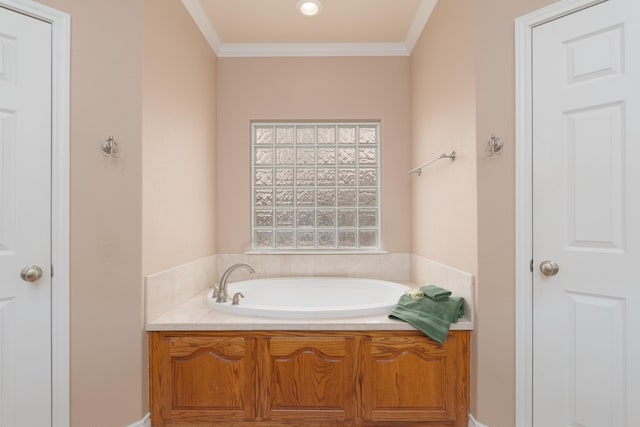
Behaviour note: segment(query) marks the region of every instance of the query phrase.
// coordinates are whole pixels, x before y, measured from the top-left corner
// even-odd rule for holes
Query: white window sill
[[[245,255],[369,255],[388,254],[388,251],[378,249],[366,250],[362,249],[346,250],[321,250],[312,249],[308,250],[253,250],[244,252]]]

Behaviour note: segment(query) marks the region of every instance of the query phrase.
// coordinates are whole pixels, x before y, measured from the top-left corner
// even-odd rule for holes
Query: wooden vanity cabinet
[[[204,426],[322,427],[353,426],[466,427],[468,423],[469,399],[469,331],[452,331],[442,347],[416,331],[334,332],[245,331],[241,332],[153,332],[149,334],[150,358],[150,391],[152,423],[153,427]]]

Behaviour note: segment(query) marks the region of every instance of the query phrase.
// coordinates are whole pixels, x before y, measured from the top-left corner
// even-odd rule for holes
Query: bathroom
[[[410,279],[421,259],[474,276],[475,314],[471,342],[470,412],[478,422],[491,427],[513,427],[516,417],[516,315],[515,311],[516,171],[516,88],[514,19],[554,3],[550,0],[439,0],[410,56],[362,57],[245,58],[216,57],[180,0],[40,0],[45,4],[71,15],[70,240],[70,422],[72,426],[139,426],[149,411],[144,277],[197,261],[221,265],[220,271],[237,260],[247,261],[251,244],[249,120],[381,120],[383,165],[381,242],[388,254],[350,255],[356,261],[313,261],[313,255],[283,255],[278,261],[284,270],[295,264],[327,269],[388,256],[401,261],[403,272]],[[406,172],[418,164],[454,148],[458,156],[454,163],[439,162],[418,177]],[[99,142],[112,135],[122,151],[116,160],[101,155]],[[501,137],[505,144],[501,156],[487,156],[485,150],[491,134]]]

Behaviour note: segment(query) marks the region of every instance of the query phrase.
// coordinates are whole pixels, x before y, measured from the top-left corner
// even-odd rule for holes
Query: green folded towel
[[[464,313],[464,299],[461,297],[451,297],[444,301],[436,301],[429,298],[413,299],[409,296],[403,294],[400,298],[397,304],[388,317],[390,318],[407,322],[426,335],[441,344],[445,341],[451,323],[456,323],[459,318],[463,317]]]
[[[449,291],[440,287],[432,285],[428,285],[420,288],[426,297],[430,298],[436,301],[443,301],[449,299],[452,293]]]

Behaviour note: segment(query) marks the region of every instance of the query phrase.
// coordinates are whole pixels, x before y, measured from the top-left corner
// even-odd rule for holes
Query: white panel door
[[[0,427],[43,427],[51,425],[51,204],[50,196],[51,173],[51,25],[0,7]],[[32,268],[30,282],[21,278],[21,271],[30,264],[42,268],[42,277],[37,279],[37,269]]]
[[[535,28],[533,32],[533,394],[534,427],[640,427],[640,2],[636,0],[610,0]],[[560,270],[554,276],[550,262],[546,276],[540,269],[545,260],[556,263]]]

